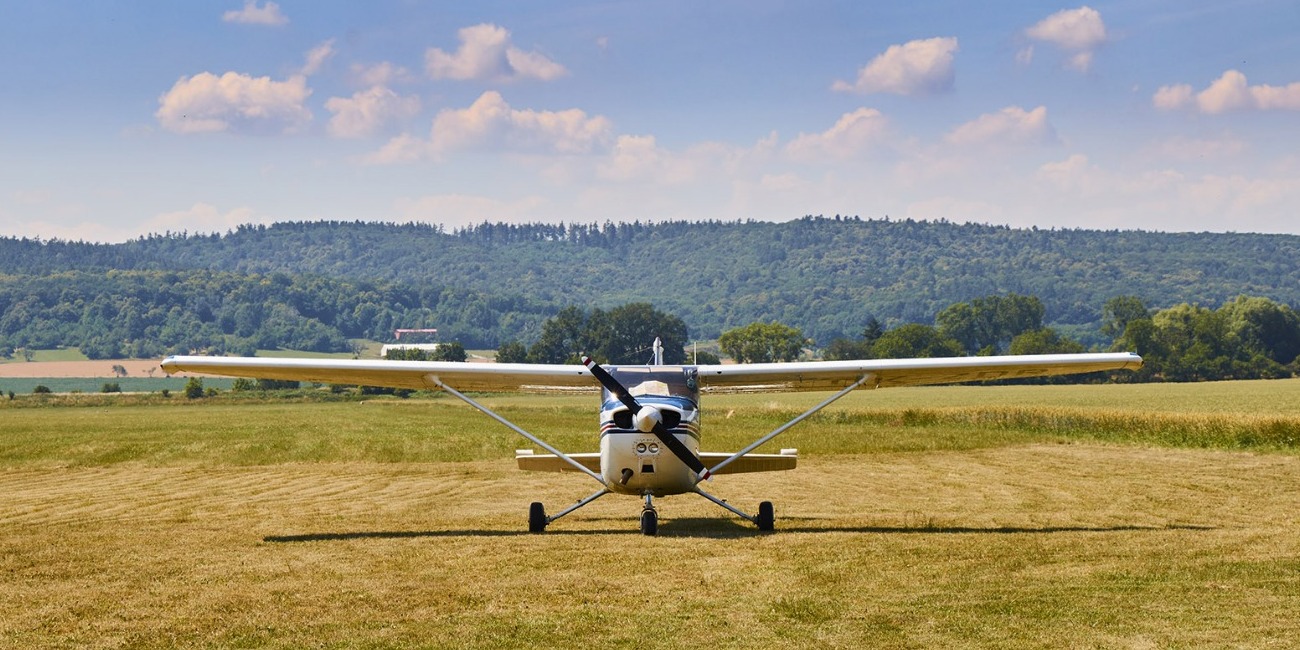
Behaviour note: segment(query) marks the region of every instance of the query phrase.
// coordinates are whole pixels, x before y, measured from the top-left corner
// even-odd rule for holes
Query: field
[[[525,532],[527,502],[541,499],[552,511],[591,492],[595,483],[582,476],[519,473],[510,456],[525,440],[446,397],[317,403],[256,403],[230,395],[204,400],[88,395],[65,398],[74,407],[21,397],[0,407],[0,647],[679,647],[689,643],[723,647],[1296,647],[1300,626],[1300,381],[1185,385],[994,387],[953,387],[860,392],[774,441],[773,447],[800,447],[800,468],[792,472],[718,478],[706,488],[748,510],[765,498],[777,503],[777,532],[764,535],[697,497],[662,498],[660,537],[637,533],[637,501],[610,495],[535,536]],[[817,395],[707,397],[705,440],[708,449],[736,449],[817,399]],[[566,451],[595,447],[591,398],[519,396],[486,400]]]

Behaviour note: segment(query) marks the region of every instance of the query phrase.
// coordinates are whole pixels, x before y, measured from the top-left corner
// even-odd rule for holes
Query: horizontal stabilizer
[[[792,449],[783,449],[781,454],[749,454],[740,458],[723,468],[719,474],[743,473],[790,470],[795,469],[797,462],[797,451]],[[519,469],[525,471],[545,471],[554,472],[577,471],[573,466],[553,454],[538,454],[530,450],[516,450],[516,459]],[[600,453],[579,453],[568,455],[584,466],[596,472],[600,472]],[[733,455],[729,453],[706,452],[699,455],[706,468],[711,468]]]

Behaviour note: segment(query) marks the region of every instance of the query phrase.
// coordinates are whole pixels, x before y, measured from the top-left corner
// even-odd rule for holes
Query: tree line
[[[947,306],[1005,292],[1039,297],[1051,323],[1089,348],[1111,342],[1099,333],[1101,308],[1112,296],[1132,294],[1159,308],[1180,304],[1220,305],[1244,293],[1287,304],[1300,305],[1300,237],[1288,235],[1020,229],[978,224],[811,216],[787,222],[690,222],[570,224],[481,224],[452,231],[424,224],[332,222],[244,226],[217,236],[170,233],[114,244],[0,238],[0,273],[16,277],[119,271],[223,272],[249,276],[300,275],[458,293],[471,303],[483,297],[526,305],[499,314],[512,319],[481,334],[483,310],[439,314],[466,344],[536,339],[542,321],[569,304],[610,310],[631,300],[646,301],[687,321],[696,338],[715,339],[725,331],[759,321],[787,323],[817,341],[856,335],[872,317],[886,327],[931,322]]]

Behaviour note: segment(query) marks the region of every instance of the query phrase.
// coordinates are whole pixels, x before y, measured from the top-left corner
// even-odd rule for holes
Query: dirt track
[[[17,378],[110,378],[116,376],[112,369],[116,365],[120,365],[126,369],[128,377],[166,377],[159,367],[159,360],[129,359],[125,360],[74,361],[37,362],[14,362],[0,364],[0,377]]]

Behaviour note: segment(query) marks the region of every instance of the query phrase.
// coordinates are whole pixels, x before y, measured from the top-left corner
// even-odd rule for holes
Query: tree
[[[1141,299],[1135,296],[1127,295],[1122,295],[1108,299],[1103,307],[1101,333],[1114,339],[1122,336],[1129,322],[1150,317],[1150,312]]]
[[[201,379],[197,377],[191,377],[186,384],[184,390],[185,396],[190,399],[197,399],[204,396],[204,387]]]
[[[1036,297],[1011,293],[1004,296],[989,296],[973,300],[967,303],[956,303],[941,311],[936,317],[936,323],[943,334],[956,340],[968,354],[998,354],[1016,335],[1042,328],[1045,309],[1041,300]]]
[[[527,350],[525,345],[521,342],[512,340],[501,344],[498,348],[496,355],[496,362],[501,363],[523,363],[527,362]]]
[[[661,339],[664,349],[664,362],[670,364],[683,364],[686,359],[684,348],[687,337],[687,328],[680,318],[654,309],[649,303],[630,303],[606,312],[597,308],[587,312],[577,307],[567,307],[543,324],[542,333],[538,340],[528,351],[528,361],[534,363],[579,363],[579,353],[585,353],[601,363],[643,363],[647,358],[649,348],[656,336]]]
[[[800,330],[777,322],[769,323],[756,322],[749,325],[724,332],[718,342],[723,351],[739,363],[760,363],[793,361],[800,355],[805,340]]]
[[[121,364],[112,364],[111,370],[115,376],[120,377],[125,377],[129,374],[125,367]]]
[[[429,355],[429,360],[438,361],[465,362],[468,357],[467,353],[464,347],[461,343],[453,341],[439,344]]]
[[[922,358],[953,357],[962,355],[962,346],[957,340],[945,335],[935,327],[923,324],[911,323],[887,331],[872,345],[872,357],[884,359],[897,358]]]
[[[1071,354],[1084,352],[1084,347],[1079,343],[1060,335],[1054,328],[1040,328],[1016,336],[1010,343],[1007,353],[1015,355]]]

